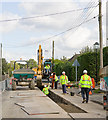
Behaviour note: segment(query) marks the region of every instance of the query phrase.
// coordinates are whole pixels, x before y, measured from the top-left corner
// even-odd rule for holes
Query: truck
[[[17,60],[19,61],[15,61],[14,64],[13,78],[11,79],[12,83],[12,90],[16,90],[16,87],[19,86],[28,86],[31,90],[35,89],[35,82],[34,77],[35,71],[33,71],[33,70],[28,68],[28,62],[24,60]],[[23,62],[21,63],[26,63],[27,64],[27,68],[23,68],[19,69],[16,70],[15,68],[15,64],[18,62],[19,63]]]

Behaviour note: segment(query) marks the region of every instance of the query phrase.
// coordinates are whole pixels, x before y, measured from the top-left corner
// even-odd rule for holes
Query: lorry
[[[35,83],[34,76],[35,72],[32,70],[28,68],[28,62],[24,60],[17,60],[19,61],[15,61],[14,64],[13,78],[11,79],[12,83],[12,90],[16,90],[16,87],[19,86],[28,86],[32,91],[35,87]],[[18,62],[19,63],[23,62],[21,63],[26,63],[27,64],[27,68],[23,68],[19,69],[16,70],[15,68],[15,64]]]

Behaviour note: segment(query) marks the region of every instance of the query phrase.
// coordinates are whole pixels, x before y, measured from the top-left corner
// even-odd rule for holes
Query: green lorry
[[[29,86],[30,89],[34,89],[35,87],[35,81],[34,77],[35,71],[33,71],[33,70],[28,68],[28,64],[27,63],[27,68],[24,68],[15,70],[15,63],[18,62],[26,62],[28,61],[21,60],[20,61],[16,61],[14,62],[14,66],[13,77],[11,81],[12,81],[12,90],[16,90],[16,87],[19,86]]]

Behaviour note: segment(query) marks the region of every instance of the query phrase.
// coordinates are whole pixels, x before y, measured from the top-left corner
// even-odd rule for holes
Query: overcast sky
[[[99,42],[98,22],[98,18],[92,19],[91,21],[90,19],[98,15],[98,0],[65,0],[60,1],[58,0],[54,2],[50,2],[47,0],[44,2],[41,0],[40,1],[36,0],[35,1],[31,0],[25,2],[24,0],[16,0],[12,1],[6,0],[5,1],[1,0],[3,1],[0,10],[1,8],[0,15],[0,20],[4,20],[27,17],[41,16],[41,17],[33,18],[32,19],[20,20],[5,22],[0,22],[0,44],[2,41],[3,47],[3,57],[5,57],[8,62],[12,60],[17,60],[21,58],[27,60],[31,58],[37,60],[37,50],[40,43],[42,46],[44,56],[45,60],[47,58],[51,58],[52,52],[52,42],[54,39],[55,43],[55,58],[61,58],[62,56],[66,56],[67,58],[71,58],[75,53],[79,53],[79,51],[83,48],[87,46],[91,46],[92,47],[95,42]],[[103,20],[103,45],[106,46],[106,0],[103,0],[102,8]],[[42,17],[44,15],[56,13],[65,12],[66,11],[72,11],[67,13],[54,15],[52,16],[46,16]],[[59,35],[57,34],[64,32],[63,34]],[[54,37],[53,38],[54,34],[59,36]],[[90,20],[89,22],[85,22],[89,20]],[[87,9],[83,9],[84,8],[89,8]]]

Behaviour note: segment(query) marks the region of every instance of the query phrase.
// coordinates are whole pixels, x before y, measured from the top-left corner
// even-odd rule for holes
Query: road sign
[[[80,65],[77,59],[76,59],[72,65],[73,66],[80,66]]]
[[[78,63],[77,58],[72,65],[73,66],[75,66],[76,68],[76,82],[77,84],[77,66],[80,66],[79,61]]]

